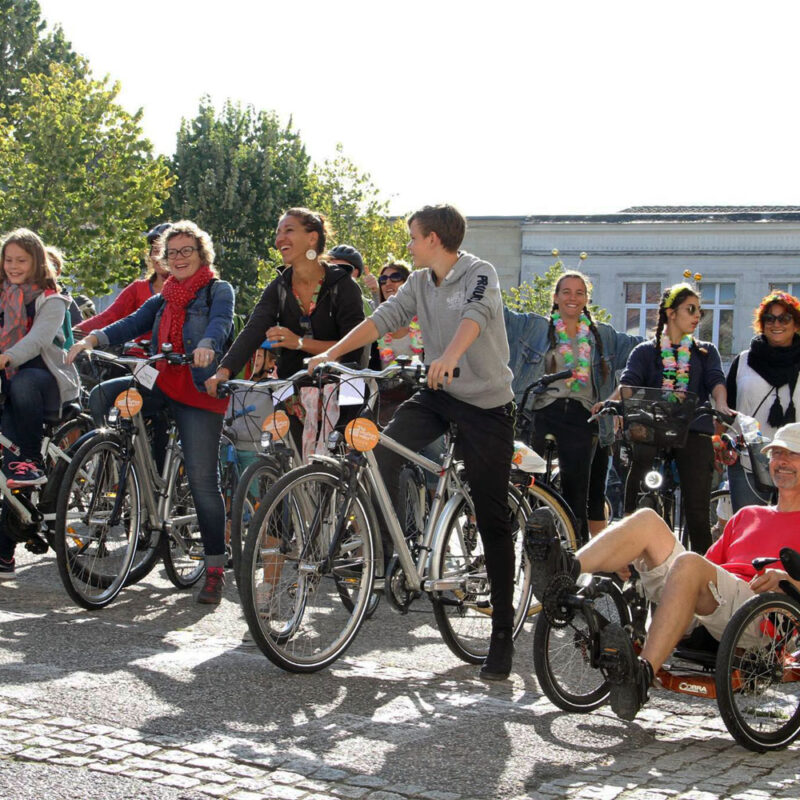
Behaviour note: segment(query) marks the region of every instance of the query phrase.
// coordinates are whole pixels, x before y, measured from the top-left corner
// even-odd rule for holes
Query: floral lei
[[[580,317],[577,336],[577,346],[578,354],[576,367],[575,359],[570,338],[567,333],[565,324],[559,312],[555,311],[552,315],[555,330],[559,345],[558,350],[562,357],[567,368],[572,370],[573,378],[566,381],[571,391],[578,392],[588,384],[589,378],[589,366],[591,351],[589,337],[590,323],[586,314],[582,313]]]
[[[662,365],[662,388],[667,391],[684,393],[688,390],[690,353],[693,340],[691,335],[686,334],[681,339],[676,360],[672,346],[669,342],[661,349]]]
[[[420,356],[423,352],[423,345],[421,328],[416,315],[409,325],[409,331],[408,335],[411,339],[411,348],[414,356]],[[393,338],[391,333],[387,333],[381,339],[379,343],[379,352],[382,364],[385,365],[391,364],[395,359],[395,354],[394,349],[390,346]]]

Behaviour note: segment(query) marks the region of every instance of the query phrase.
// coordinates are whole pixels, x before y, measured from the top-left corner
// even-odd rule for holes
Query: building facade
[[[800,207],[638,207],[607,215],[468,218],[470,233],[466,248],[495,263],[504,289],[543,273],[553,262],[552,250],[557,248],[566,267],[577,267],[589,275],[594,285],[593,300],[612,314],[612,323],[620,329],[647,336],[653,329],[662,288],[683,280],[684,269],[702,276],[698,282],[706,312],[697,337],[715,342],[726,362],[747,346],[752,336],[752,314],[762,296],[774,288],[787,289],[794,294],[800,293]],[[515,242],[520,242],[519,273],[514,277],[517,260],[510,254]],[[580,252],[588,253],[586,261],[580,261]]]

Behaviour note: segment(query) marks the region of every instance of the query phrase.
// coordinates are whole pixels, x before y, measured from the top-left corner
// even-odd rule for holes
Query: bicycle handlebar
[[[317,366],[315,373],[323,374],[327,372],[331,372],[349,377],[354,377],[367,379],[384,380],[397,376],[420,380],[427,377],[429,366],[421,363],[413,364],[405,364],[399,363],[391,364],[381,370],[376,370],[356,368],[330,360]],[[456,367],[453,371],[453,378],[460,377],[460,368]]]
[[[304,378],[308,380],[309,376],[307,370],[303,369],[284,379],[276,379],[272,378],[259,381],[254,381],[243,379],[231,379],[221,382],[217,386],[217,396],[221,398],[226,398],[240,391],[257,390],[262,389],[271,393],[294,384]]]

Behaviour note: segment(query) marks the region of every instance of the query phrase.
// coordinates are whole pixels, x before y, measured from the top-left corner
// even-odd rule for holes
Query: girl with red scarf
[[[0,253],[0,373],[3,377],[5,400],[0,426],[4,435],[19,447],[19,457],[4,450],[4,470],[10,487],[25,487],[44,483],[46,478],[41,468],[40,457],[43,423],[46,416],[58,417],[63,405],[79,396],[79,382],[75,368],[67,364],[63,347],[64,340],[63,325],[69,300],[59,292],[42,240],[28,229],[18,229],[5,236]],[[13,577],[15,541],[6,534],[4,522],[0,520],[0,577]]]
[[[170,272],[159,296],[152,297],[131,315],[100,330],[95,330],[70,350],[70,362],[83,349],[116,345],[150,332],[152,353],[158,353],[163,344],[170,343],[174,352],[194,354],[191,368],[156,362],[160,374],[151,390],[140,388],[144,399],[143,413],[156,418],[160,410],[167,409],[177,424],[190,486],[205,550],[206,580],[197,602],[216,604],[220,602],[224,583],[223,570],[225,562],[225,509],[220,489],[218,465],[219,442],[227,401],[210,397],[204,390],[204,380],[213,375],[232,326],[235,293],[229,283],[218,279],[213,266],[214,251],[210,236],[189,220],[176,223],[162,235],[161,249]],[[130,385],[130,378],[118,378],[100,384],[91,393],[88,404],[97,425],[101,425],[105,414],[116,396]],[[165,456],[164,426],[155,426],[153,447],[157,462]]]

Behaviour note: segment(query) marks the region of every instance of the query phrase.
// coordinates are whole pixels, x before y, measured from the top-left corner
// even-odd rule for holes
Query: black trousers
[[[678,470],[686,524],[691,550],[704,554],[711,545],[709,510],[710,495],[714,466],[714,454],[711,436],[690,431],[685,446],[671,451]],[[632,460],[625,488],[625,514],[631,513],[637,509],[637,499],[644,476],[650,468],[657,453],[656,448],[650,445],[635,443],[632,449]]]
[[[588,541],[587,508],[591,467],[597,440],[597,423],[588,423],[590,412],[579,401],[569,398],[561,398],[535,412],[532,446],[542,456],[546,450],[545,436],[552,433],[556,438],[562,496],[572,510],[578,524],[577,532],[580,544]]]
[[[513,534],[514,527],[508,503],[508,487],[513,449],[514,416],[513,404],[484,410],[455,398],[445,392],[426,389],[400,405],[385,431],[387,436],[417,452],[447,432],[451,421],[457,425],[459,457],[463,459],[485,555],[493,609],[493,628],[510,628],[514,625],[513,590],[515,570]],[[405,460],[400,456],[379,445],[375,454],[393,503],[398,508],[399,476]],[[384,548],[389,537],[381,519]]]

